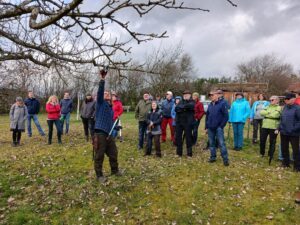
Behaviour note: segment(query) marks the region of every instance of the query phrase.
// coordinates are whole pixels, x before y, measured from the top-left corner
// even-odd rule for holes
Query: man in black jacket
[[[183,99],[177,104],[175,108],[176,114],[176,136],[177,150],[177,154],[180,158],[181,157],[183,153],[183,132],[184,132],[186,143],[187,151],[187,155],[188,157],[192,157],[192,148],[193,142],[192,133],[194,118],[194,110],[195,102],[192,100],[190,91],[184,91],[183,94]]]
[[[34,97],[34,93],[32,91],[28,91],[28,97],[25,101],[25,105],[27,106],[28,111],[27,124],[28,136],[31,137],[32,135],[31,120],[33,120],[41,136],[45,136],[45,134],[39,122],[37,114],[39,113],[40,107],[40,102]]]
[[[288,93],[285,97],[285,106],[282,112],[281,119],[279,127],[281,142],[281,149],[283,156],[283,162],[282,162],[284,167],[289,167],[290,162],[289,151],[289,144],[291,144],[293,152],[294,164],[294,170],[300,173],[300,152],[299,147],[300,125],[300,107],[294,104],[296,96],[292,93]]]

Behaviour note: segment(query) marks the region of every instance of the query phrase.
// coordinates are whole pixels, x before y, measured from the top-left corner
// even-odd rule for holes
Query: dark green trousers
[[[93,143],[94,153],[94,167],[96,174],[97,177],[103,176],[103,170],[102,172],[104,157],[105,153],[109,158],[109,161],[111,169],[111,172],[114,173],[118,172],[118,162],[117,157],[118,159],[118,153],[114,138],[108,138],[107,140],[107,135],[103,134],[99,134],[95,133]]]

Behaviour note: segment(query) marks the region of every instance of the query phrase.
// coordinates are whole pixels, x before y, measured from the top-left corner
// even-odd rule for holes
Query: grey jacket
[[[82,105],[80,115],[81,113],[81,117],[86,119],[95,118],[95,110],[96,102],[94,101],[84,101]]]
[[[10,110],[10,128],[12,129],[16,129],[18,126],[18,130],[20,130],[24,131],[25,129],[25,122],[27,118],[28,112],[27,108],[24,104],[24,106],[18,106],[15,104],[13,104]]]

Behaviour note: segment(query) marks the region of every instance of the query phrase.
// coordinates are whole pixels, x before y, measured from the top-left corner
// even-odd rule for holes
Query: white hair
[[[173,96],[173,93],[171,91],[167,91],[166,93]]]

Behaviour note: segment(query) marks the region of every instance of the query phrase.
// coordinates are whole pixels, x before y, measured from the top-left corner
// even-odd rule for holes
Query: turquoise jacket
[[[239,122],[245,123],[248,118],[250,114],[250,105],[248,101],[244,98],[240,99],[236,99],[232,104],[229,114],[229,121],[230,123]]]
[[[255,101],[252,106],[250,114],[250,119],[253,120],[255,115],[257,105],[261,102],[263,102],[264,108],[265,108],[270,105],[270,102],[268,101],[262,100],[264,101]]]

